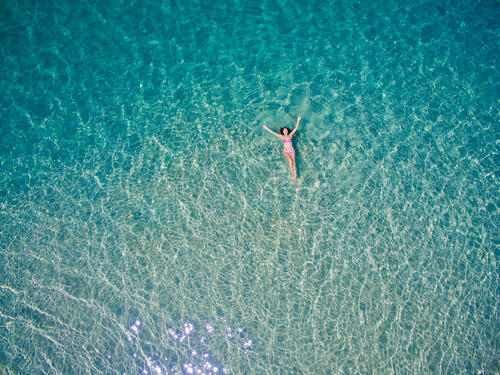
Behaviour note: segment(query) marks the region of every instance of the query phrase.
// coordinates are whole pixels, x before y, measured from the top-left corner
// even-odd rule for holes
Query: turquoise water
[[[500,255],[500,162],[499,111],[500,3],[494,0],[357,2],[351,1],[174,1],[44,2],[5,0],[0,4],[0,98],[3,106],[0,115],[0,373],[21,374],[490,374],[500,373],[499,269]],[[293,143],[297,151],[298,183],[293,185],[280,141],[262,129],[263,124],[277,131],[281,125],[293,126],[298,115],[304,117]]]

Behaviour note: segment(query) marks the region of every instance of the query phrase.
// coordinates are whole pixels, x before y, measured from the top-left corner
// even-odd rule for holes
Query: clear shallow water
[[[377,4],[334,2],[228,2],[71,4],[5,1],[1,6],[1,128],[0,371],[19,374],[223,373],[234,374],[423,373],[499,373],[499,170],[499,2],[416,2]],[[293,185],[277,139],[262,131],[262,126],[292,125],[299,114],[304,120],[294,141],[297,150],[298,184]]]

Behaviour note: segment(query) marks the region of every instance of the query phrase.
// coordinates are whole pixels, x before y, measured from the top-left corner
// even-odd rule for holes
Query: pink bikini
[[[283,151],[283,154],[294,155],[295,155],[295,151],[292,149],[293,150]],[[292,143],[292,139],[291,138],[289,139],[283,139],[282,142],[283,144],[288,143]]]

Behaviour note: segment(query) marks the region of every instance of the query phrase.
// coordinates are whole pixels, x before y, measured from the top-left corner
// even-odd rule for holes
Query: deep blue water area
[[[495,0],[419,1],[192,1],[72,2],[4,0],[0,6],[0,374],[500,374],[499,307],[500,281],[500,123],[500,2]],[[298,116],[302,117],[294,142],[299,182],[294,185],[279,140],[261,128],[294,127]]]

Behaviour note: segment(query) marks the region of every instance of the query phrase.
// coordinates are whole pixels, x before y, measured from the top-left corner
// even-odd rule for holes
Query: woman
[[[276,133],[272,131],[267,127],[263,126],[264,129],[275,135],[281,139],[284,147],[283,153],[284,157],[288,160],[290,169],[291,170],[293,182],[296,183],[296,175],[295,152],[293,148],[292,141],[292,137],[298,128],[301,117],[299,116],[297,120],[296,127],[291,132],[289,128],[285,127],[281,129],[280,134]]]

